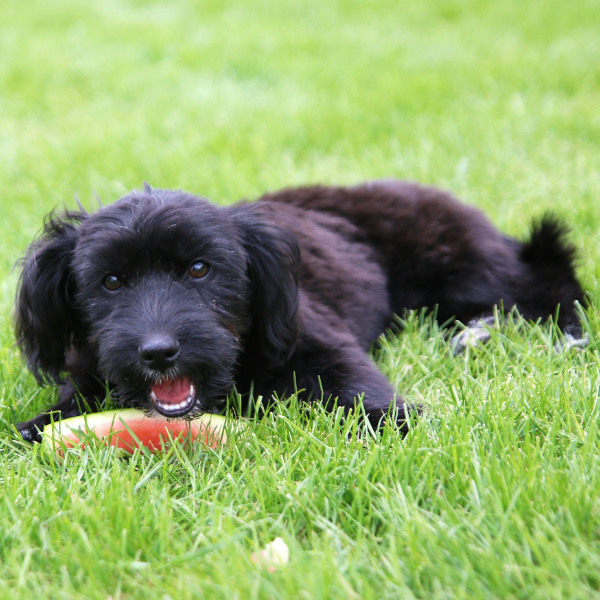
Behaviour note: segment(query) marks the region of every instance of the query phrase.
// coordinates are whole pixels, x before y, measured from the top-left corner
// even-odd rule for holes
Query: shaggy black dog
[[[360,400],[375,427],[394,405],[400,426],[409,409],[369,358],[369,347],[390,324],[394,314],[421,307],[436,308],[440,323],[455,318],[464,323],[490,314],[496,304],[517,308],[528,320],[557,315],[558,326],[579,331],[574,303],[584,298],[573,269],[573,250],[564,240],[563,227],[548,216],[534,227],[529,241],[520,242],[499,233],[480,211],[462,204],[441,190],[404,182],[380,181],[352,187],[306,187],[269,194],[254,202],[221,207],[180,191],[154,190],[147,186],[90,215],[83,211],[50,216],[40,237],[31,245],[25,258],[17,295],[16,328],[18,342],[40,384],[57,383],[60,389],[60,401],[50,409],[66,417],[97,409],[109,389],[121,403],[176,417],[221,411],[232,388],[269,399],[298,391],[305,398],[352,409]],[[46,413],[17,426],[25,440],[40,440],[39,430],[51,420]]]

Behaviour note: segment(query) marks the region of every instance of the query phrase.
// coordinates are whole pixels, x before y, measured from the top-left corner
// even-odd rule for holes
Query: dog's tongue
[[[185,400],[189,396],[191,389],[191,379],[188,377],[184,377],[177,379],[167,379],[153,385],[152,390],[161,403],[174,405],[179,404]]]

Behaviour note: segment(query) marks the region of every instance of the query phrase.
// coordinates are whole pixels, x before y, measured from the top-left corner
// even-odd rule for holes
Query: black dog
[[[349,188],[306,187],[269,194],[254,202],[219,208],[187,193],[144,188],[90,214],[83,211],[51,216],[25,257],[17,295],[16,326],[17,340],[38,382],[59,384],[61,400],[49,410],[61,412],[62,418],[97,409],[109,389],[123,405],[135,406],[174,417],[222,410],[232,389],[270,399],[298,391],[303,398],[353,408],[360,399],[370,420],[376,426],[394,404],[395,391],[369,358],[369,347],[399,313],[421,307],[436,307],[440,323],[455,318],[464,323],[489,315],[496,304],[517,308],[528,319],[556,316],[559,327],[580,331],[574,303],[584,297],[573,272],[573,248],[565,242],[563,226],[548,216],[535,226],[529,240],[523,243],[500,234],[479,210],[463,205],[442,191],[405,182],[381,181]],[[39,431],[51,418],[45,413],[17,427],[26,440],[40,440]],[[398,424],[404,423],[408,407],[396,398]]]

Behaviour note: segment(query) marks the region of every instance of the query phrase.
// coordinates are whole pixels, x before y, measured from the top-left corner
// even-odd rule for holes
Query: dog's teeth
[[[187,397],[181,402],[177,404],[166,404],[161,401],[153,390],[151,390],[149,395],[154,403],[162,412],[167,413],[176,413],[183,409],[187,407],[191,407],[193,403],[195,395],[195,389],[193,385],[190,385],[190,391]]]

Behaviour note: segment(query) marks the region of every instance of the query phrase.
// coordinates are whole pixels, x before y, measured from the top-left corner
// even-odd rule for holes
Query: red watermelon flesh
[[[46,426],[42,434],[42,446],[60,452],[63,448],[84,447],[91,439],[96,438],[107,445],[116,447],[127,453],[132,453],[137,448],[143,446],[154,452],[162,450],[172,441],[187,443],[191,441],[199,441],[210,447],[214,448],[226,442],[224,427],[226,418],[218,415],[205,414],[193,420],[171,419],[149,417],[142,411],[134,409],[124,409],[88,414],[55,422]]]

